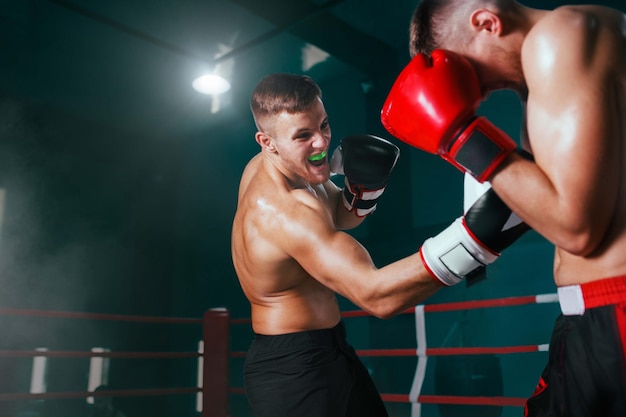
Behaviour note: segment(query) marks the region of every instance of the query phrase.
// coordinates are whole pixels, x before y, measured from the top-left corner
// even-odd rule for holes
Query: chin
[[[311,175],[308,181],[311,184],[322,184],[329,180],[330,178],[330,171],[327,170],[326,172],[322,174],[322,173],[315,175]]]
[[[318,176],[317,176],[311,179],[312,180],[308,182],[313,185],[318,185],[322,184],[326,182],[330,179],[330,175],[322,177]]]

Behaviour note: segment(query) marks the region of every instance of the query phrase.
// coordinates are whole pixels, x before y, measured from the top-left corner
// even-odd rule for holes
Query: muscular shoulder
[[[315,190],[303,189],[294,189],[269,182],[261,181],[257,176],[251,183],[240,201],[238,214],[246,224],[248,234],[251,230],[255,230],[255,239],[261,239],[278,247],[285,249],[292,247],[291,241],[296,239],[308,230],[312,233],[315,227],[332,227],[332,220],[325,205],[315,196]]]
[[[558,58],[566,52],[569,54],[582,52],[589,40],[592,30],[592,17],[576,8],[567,6],[556,9],[537,22],[528,34],[522,50],[522,61],[525,66],[540,70],[551,71]]]
[[[609,67],[615,57],[610,56],[617,50],[622,51],[624,18],[622,14],[614,10],[599,6],[562,6],[554,10],[538,21],[528,34],[522,49],[522,63],[526,74],[531,76],[535,73],[546,76],[573,65],[583,69],[592,69],[596,66]]]

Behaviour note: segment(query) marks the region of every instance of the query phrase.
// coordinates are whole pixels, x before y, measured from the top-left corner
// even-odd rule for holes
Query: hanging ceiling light
[[[220,76],[213,74],[209,74],[198,77],[194,80],[192,84],[193,88],[197,91],[203,94],[217,95],[222,94],[226,92],[230,89],[231,85],[227,80]]]

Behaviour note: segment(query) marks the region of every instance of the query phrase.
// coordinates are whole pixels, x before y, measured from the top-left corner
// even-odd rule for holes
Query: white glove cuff
[[[386,187],[376,190],[368,190],[358,191],[360,190],[353,191],[350,182],[346,176],[344,180],[345,187],[343,193],[342,191],[344,205],[348,211],[354,211],[358,217],[363,217],[374,212],[377,206],[377,201],[384,192]]]
[[[358,218],[359,217],[364,217],[372,213],[376,210],[377,206],[375,203],[372,207],[368,208],[355,208],[346,198],[345,194],[343,193],[342,192],[343,196],[342,198],[344,206],[348,211],[354,211]]]
[[[487,249],[474,240],[468,230],[464,227],[462,217],[458,217],[451,225],[436,236],[426,240],[420,250],[423,262],[431,274],[445,285],[450,286],[457,284],[474,271],[495,261],[499,255]]]

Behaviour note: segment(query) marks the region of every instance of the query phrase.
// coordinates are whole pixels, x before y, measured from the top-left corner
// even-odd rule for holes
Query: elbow
[[[591,229],[587,229],[573,233],[569,233],[562,237],[561,241],[556,244],[558,248],[576,256],[582,257],[589,256],[598,249],[601,243],[603,234],[597,232]]]
[[[353,302],[374,317],[385,320],[402,313],[415,304],[417,297],[409,295],[410,291],[399,289],[397,283],[388,280],[381,282],[375,279],[366,281],[371,284],[358,293],[353,293]],[[432,292],[425,288],[422,294],[419,298],[424,298]],[[429,278],[429,283],[434,281]]]
[[[369,310],[368,312],[373,316],[379,319],[386,320],[391,318],[395,316],[397,313],[392,311],[386,310],[382,310],[378,309],[380,310]]]
[[[377,318],[385,320],[393,317],[398,314],[403,310],[403,306],[395,305],[387,300],[381,299],[371,300],[364,305],[364,309],[373,316]]]
[[[390,318],[393,314],[393,309],[387,297],[384,296],[385,292],[377,285],[373,284],[377,281],[374,279],[365,279],[363,283],[368,283],[372,285],[365,284],[363,287],[351,288],[358,291],[353,291],[348,297],[352,302],[358,306],[364,311],[377,318],[383,319]]]
[[[580,239],[574,240],[570,240],[566,243],[557,246],[558,248],[567,252],[573,255],[582,257],[591,252],[591,248],[589,244]]]
[[[370,311],[370,313],[376,318],[384,320],[389,319],[395,316],[398,312],[392,310],[384,309],[376,309],[378,310]]]
[[[574,212],[561,211],[561,223],[555,230],[557,237],[553,242],[558,248],[575,256],[583,257],[588,256],[595,252],[601,245],[608,228],[607,216],[595,213],[591,210],[578,210]]]

